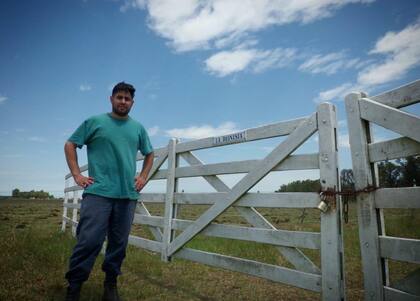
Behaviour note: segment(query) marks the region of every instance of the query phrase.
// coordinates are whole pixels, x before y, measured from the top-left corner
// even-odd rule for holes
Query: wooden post
[[[328,210],[325,212],[321,212],[321,262],[322,284],[322,300],[345,300],[344,282],[342,229],[341,216],[341,204],[339,196],[330,199]],[[321,188],[325,190],[329,189],[338,191],[340,188],[338,169],[338,158],[337,131],[336,110],[335,106],[329,103],[322,103],[317,107],[318,118],[317,118],[319,138],[319,160]]]
[[[168,148],[168,158],[167,179],[165,203],[164,228],[163,230],[161,260],[167,262],[172,259],[168,255],[168,247],[174,237],[174,231],[172,228],[172,219],[176,217],[177,211],[177,207],[174,203],[174,194],[177,190],[178,186],[178,181],[175,177],[175,170],[178,164],[179,159],[177,158],[179,157],[176,153],[176,149],[177,139],[173,138],[169,141]]]
[[[66,225],[67,219],[66,221],[68,208],[64,205],[68,204],[68,196],[69,192],[65,191],[64,194],[63,209],[62,226],[61,230],[63,233],[66,229]],[[68,180],[65,176],[65,189],[68,188]]]
[[[384,279],[380,253],[379,254],[378,227],[379,227],[377,210],[375,208],[375,201],[373,193],[363,193],[356,196],[357,204],[359,231],[359,237],[361,249],[363,272],[364,278],[365,300],[384,300],[383,288]],[[370,135],[368,122],[361,119],[359,101],[365,95],[361,93],[350,93],[345,99],[347,117],[354,177],[355,175],[355,189],[359,190],[375,183],[368,156],[368,143],[370,140]]]

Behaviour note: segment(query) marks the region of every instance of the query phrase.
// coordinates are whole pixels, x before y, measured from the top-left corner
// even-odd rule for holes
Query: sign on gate
[[[242,131],[242,132],[232,134],[216,137],[215,136],[213,144],[216,145],[229,144],[233,143],[237,143],[246,141],[246,131]]]

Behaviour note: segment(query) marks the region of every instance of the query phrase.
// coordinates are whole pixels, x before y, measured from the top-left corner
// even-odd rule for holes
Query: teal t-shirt
[[[138,193],[135,189],[136,161],[136,157],[138,150],[144,155],[150,154],[153,150],[148,134],[142,125],[129,117],[125,120],[113,118],[110,114],[106,113],[92,117],[84,121],[67,141],[73,142],[81,149],[83,145],[87,145],[88,167],[89,176],[94,177],[94,183],[85,188],[85,193],[90,193],[102,196],[114,198],[128,198],[134,200],[138,198]]]

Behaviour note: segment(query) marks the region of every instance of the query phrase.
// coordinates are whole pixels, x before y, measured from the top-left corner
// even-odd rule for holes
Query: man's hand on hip
[[[141,175],[139,175],[135,177],[135,188],[137,192],[140,192],[142,190],[146,183],[146,178],[143,176]]]
[[[82,187],[85,188],[90,185],[94,183],[94,179],[91,177],[86,177],[80,174],[74,176],[74,179],[77,184]]]

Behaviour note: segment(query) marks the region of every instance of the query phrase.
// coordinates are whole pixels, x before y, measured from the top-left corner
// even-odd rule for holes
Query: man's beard
[[[112,110],[114,111],[112,112],[121,117],[126,117],[130,111],[130,108],[125,109],[121,110],[116,106],[115,107],[113,106]]]

